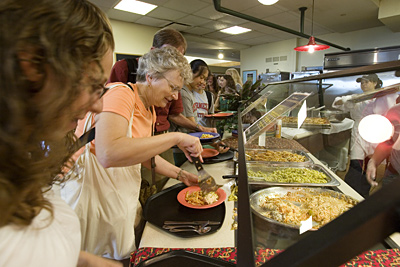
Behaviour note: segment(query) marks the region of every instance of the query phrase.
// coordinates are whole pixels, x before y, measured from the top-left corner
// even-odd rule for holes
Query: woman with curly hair
[[[114,262],[80,251],[80,228],[77,216],[51,189],[57,175],[62,178],[62,167],[70,155],[70,149],[75,141],[72,134],[66,134],[76,127],[77,120],[83,118],[87,111],[100,112],[102,108],[101,94],[111,68],[114,42],[110,24],[104,13],[95,6],[84,0],[2,0],[0,4],[0,52],[1,56],[0,85],[0,236],[0,266],[121,266]]]

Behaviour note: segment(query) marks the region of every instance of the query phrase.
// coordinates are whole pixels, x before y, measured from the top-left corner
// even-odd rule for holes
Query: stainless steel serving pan
[[[262,162],[247,162],[247,171],[251,170],[256,172],[261,171],[265,173],[271,173],[277,170],[281,170],[287,168],[305,168],[309,169],[316,170],[323,173],[327,176],[327,183],[293,183],[275,182],[267,181],[261,177],[248,177],[248,183],[254,187],[260,188],[264,187],[277,186],[299,186],[322,187],[332,187],[339,186],[340,182],[324,168],[324,166],[316,164],[312,164],[308,166],[284,165],[286,166],[280,165],[274,165],[266,164]]]
[[[299,228],[300,227],[284,223],[271,219],[263,214],[267,211],[259,205],[264,201],[265,197],[279,197],[284,195],[289,192],[306,192],[319,194],[325,192],[329,193],[332,197],[339,198],[344,198],[350,203],[355,205],[359,202],[352,198],[339,192],[327,189],[321,188],[292,187],[270,187],[254,192],[250,197],[250,206],[253,213],[262,219],[278,227],[276,230],[283,230],[279,228],[280,227],[294,229],[293,234],[298,234]],[[315,221],[313,224],[316,225]],[[315,230],[314,228],[310,230]]]
[[[276,151],[278,152],[285,151],[300,155],[301,156],[303,156],[307,159],[303,162],[292,162],[272,161],[252,161],[250,160],[246,162],[251,163],[256,163],[260,162],[267,164],[287,166],[309,166],[313,164],[313,162],[309,155],[304,151],[300,150],[284,149],[246,149],[246,153],[249,152],[256,151],[254,152],[262,153],[268,151]]]

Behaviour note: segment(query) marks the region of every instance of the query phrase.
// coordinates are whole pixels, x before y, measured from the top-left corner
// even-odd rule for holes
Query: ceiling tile
[[[300,22],[300,13],[299,15],[295,15],[291,13],[293,12],[283,12],[275,15],[264,17],[262,19],[269,22],[276,24],[281,25],[290,21],[296,21]]]
[[[187,24],[193,26],[197,26],[205,24],[209,22],[211,20],[200,17],[192,15],[188,15],[190,16],[187,16],[177,20],[177,22]]]
[[[119,20],[130,22],[134,22],[144,16],[137,14],[136,14],[129,12],[113,9],[109,9],[107,13],[106,14],[114,19]]]
[[[248,32],[241,34],[236,35],[232,35],[229,37],[224,37],[223,40],[232,41],[232,42],[239,41],[246,39],[251,39],[264,36],[265,34],[259,32],[253,31],[249,32]]]
[[[278,32],[279,30],[260,24],[253,22],[248,22],[239,26],[244,27],[254,30],[264,33],[268,34],[272,34]]]
[[[191,28],[191,26],[189,26],[177,23],[169,23],[163,26],[164,27],[169,27],[181,32],[187,30]]]
[[[234,25],[238,25],[248,22],[248,20],[242,19],[234,16],[228,15],[227,15],[217,20],[225,23],[228,23]]]
[[[98,0],[94,1],[90,0],[89,1],[100,7],[111,8],[112,8],[117,5],[120,1],[121,0]]]
[[[159,6],[162,6],[170,0],[140,0],[140,1],[152,4]]]
[[[280,40],[284,40],[298,37],[302,38],[300,36],[289,33],[283,31],[279,31],[273,34],[272,35],[280,39]]]
[[[239,11],[239,12],[250,8],[256,6],[261,6],[261,5],[258,1],[254,0],[239,1],[223,0],[221,2],[221,7],[227,8],[232,10]]]
[[[216,11],[213,5],[210,5],[192,14],[194,15],[209,19],[214,20],[220,19],[221,18],[225,16],[225,14],[220,12]]]
[[[213,32],[214,30],[204,28],[200,27],[193,27],[193,28],[186,30],[185,31],[185,32],[197,35],[202,35]]]
[[[144,16],[135,21],[135,23],[156,27],[163,27],[165,24],[170,23],[169,21],[158,19]]]
[[[223,29],[233,26],[234,25],[218,21],[210,21],[210,22],[203,24],[202,27],[210,29],[217,31]]]
[[[269,43],[274,42],[275,42],[283,40],[275,36],[269,35],[264,35],[266,36],[251,39],[240,41],[240,43],[248,45],[257,45]]]
[[[186,16],[188,14],[178,11],[167,8],[161,7],[157,7],[157,8],[147,14],[147,16],[155,18],[169,20],[169,21],[173,21],[181,18]]]
[[[170,0],[162,6],[164,6],[164,7],[176,10],[187,13],[192,13],[204,8],[208,6],[208,4],[204,2],[197,0],[190,0],[190,4],[189,5],[188,0]]]
[[[271,6],[259,5],[261,6],[257,6],[244,10],[242,13],[258,18],[261,18],[274,15],[281,13],[285,11],[280,8],[275,6],[276,5]]]
[[[208,33],[210,34],[206,34],[203,36],[210,38],[222,39],[223,38],[229,37],[232,35],[224,33],[217,31],[218,32]]]

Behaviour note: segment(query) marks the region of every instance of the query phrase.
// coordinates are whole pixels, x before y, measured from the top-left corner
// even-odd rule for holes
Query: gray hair
[[[156,78],[161,78],[166,72],[174,70],[178,70],[186,85],[192,81],[192,73],[191,68],[186,58],[175,48],[171,46],[167,46],[162,48],[155,48],[151,50],[140,58],[137,71],[137,82],[146,82],[146,73]]]

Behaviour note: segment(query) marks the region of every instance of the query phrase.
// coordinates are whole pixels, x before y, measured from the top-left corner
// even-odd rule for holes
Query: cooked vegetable
[[[271,182],[294,183],[328,183],[327,176],[323,173],[315,170],[304,168],[286,168],[281,170],[277,170],[271,173],[268,173],[260,171],[256,172],[249,170],[247,175],[250,177],[259,177],[263,178],[267,181]]]
[[[294,153],[287,151],[274,151],[270,150],[262,151],[252,150],[254,151],[247,151],[246,154],[246,159],[250,161],[260,161],[281,162],[303,162],[307,161],[305,156]]]
[[[202,134],[200,138],[202,139],[207,138],[213,138],[214,136],[210,134]]]

